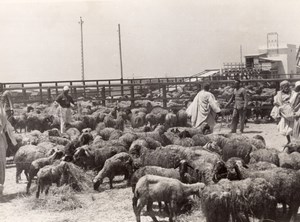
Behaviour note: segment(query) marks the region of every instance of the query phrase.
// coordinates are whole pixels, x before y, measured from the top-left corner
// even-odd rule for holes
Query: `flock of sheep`
[[[30,107],[11,120],[17,132],[27,129],[27,134],[17,134],[18,145],[14,147],[10,144],[10,155],[14,155],[14,161],[16,165],[16,180],[18,184],[22,171],[28,180],[26,193],[30,193],[32,181],[36,178],[37,188],[36,195],[38,199],[42,192],[48,193],[53,182],[59,186],[67,183],[74,189],[78,191],[82,190],[72,173],[74,168],[82,168],[81,172],[94,171],[94,176],[91,182],[93,189],[98,190],[105,178],[109,178],[109,185],[112,190],[115,176],[122,175],[132,189],[133,194],[131,198],[136,220],[140,221],[141,210],[147,205],[147,210],[153,221],[157,221],[153,207],[154,202],[159,202],[159,209],[168,212],[170,221],[174,221],[179,213],[191,208],[191,203],[200,203],[202,210],[207,222],[250,221],[250,217],[256,218],[267,221],[275,221],[280,214],[277,208],[277,204],[283,204],[283,212],[291,221],[295,221],[300,203],[300,150],[299,144],[290,144],[283,152],[267,147],[264,138],[258,135],[252,138],[236,134],[210,134],[209,126],[205,124],[196,129],[189,127],[188,118],[184,108],[177,111],[167,110],[158,106],[154,106],[150,101],[137,108],[131,108],[122,104],[111,108],[105,107],[93,108],[92,104],[85,104],[79,112],[73,115],[74,121],[68,125],[66,133],[59,133],[59,119],[55,114],[55,108],[42,105]]]

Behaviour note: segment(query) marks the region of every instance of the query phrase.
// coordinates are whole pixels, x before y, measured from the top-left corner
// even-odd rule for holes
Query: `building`
[[[296,45],[290,44],[270,44],[266,47],[259,48],[259,49],[257,54],[247,55],[245,56],[245,60],[246,68],[260,70],[261,74],[269,75],[274,77],[279,75],[282,78],[293,78],[293,75],[297,74],[297,65],[296,61],[297,55],[297,50]]]

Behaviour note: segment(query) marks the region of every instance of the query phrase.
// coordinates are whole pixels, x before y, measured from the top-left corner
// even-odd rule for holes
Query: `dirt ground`
[[[0,199],[0,221],[3,222],[43,222],[71,222],[75,221],[108,222],[134,222],[135,220],[134,214],[132,208],[132,195],[131,188],[126,187],[126,183],[122,181],[122,177],[117,177],[114,189],[110,190],[106,181],[101,185],[100,192],[91,191],[83,194],[75,194],[81,204],[81,207],[74,210],[62,211],[49,211],[49,209],[40,209],[37,206],[34,210],[31,203],[35,201],[34,193],[29,196],[24,195],[26,187],[25,175],[22,175],[22,182],[16,185],[15,178],[15,168],[10,166],[7,170],[4,194]],[[249,123],[245,129],[245,135],[251,137],[257,134],[262,135],[265,139],[268,147],[276,148],[281,151],[283,147],[286,143],[286,139],[277,132],[276,126],[274,123],[264,124],[257,124]],[[202,212],[193,212],[195,220],[193,220],[191,215],[185,215],[181,217],[180,221],[205,221],[201,213]],[[228,133],[229,129],[224,124],[215,126],[215,133]],[[150,217],[146,216],[142,216],[142,221],[147,222],[152,221]],[[158,217],[159,221],[168,221],[168,217]],[[35,190],[34,184],[32,189]],[[40,198],[45,198],[44,195]]]

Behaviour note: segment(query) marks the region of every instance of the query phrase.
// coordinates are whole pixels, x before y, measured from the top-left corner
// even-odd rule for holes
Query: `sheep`
[[[53,117],[52,116],[43,114],[29,113],[27,116],[27,118],[26,123],[28,132],[32,131],[33,130],[38,130],[42,132],[43,132],[48,129],[50,129],[50,125],[51,125],[53,121]]]
[[[66,130],[66,134],[69,135],[71,141],[75,140],[76,139],[80,136],[80,131],[76,128],[68,128],[70,129]]]
[[[300,154],[300,146],[299,142],[294,141],[294,142],[289,143],[285,145],[284,150],[286,150],[286,152],[290,154],[290,153],[295,152],[299,152]]]
[[[131,125],[133,128],[137,128],[142,126],[145,125],[145,121],[146,113],[144,112],[139,112],[137,113],[132,113],[131,120]]]
[[[20,177],[20,176],[23,171],[24,170],[27,180],[29,179],[28,175],[31,163],[35,160],[41,158],[48,156],[50,154],[51,150],[54,146],[54,144],[50,143],[43,143],[38,146],[32,145],[27,145],[20,147],[20,148],[16,153],[15,158],[14,156],[14,161],[16,165],[16,183],[19,183]]]
[[[48,165],[40,169],[37,174],[37,184],[38,188],[36,192],[36,198],[39,198],[41,192],[42,194],[45,189],[45,195],[47,195],[49,191],[49,189],[53,182],[57,184],[57,186],[63,185],[59,182],[61,181],[61,177],[64,171],[68,170],[68,166],[67,162],[63,161],[60,162],[60,163],[52,165]]]
[[[133,202],[133,207],[137,222],[140,222],[140,215],[141,211],[146,204],[148,204],[149,209],[153,209],[149,205],[151,206],[154,201],[163,201],[169,204],[169,221],[176,220],[177,212],[177,203],[185,199],[191,195],[197,195],[199,196],[205,186],[203,183],[189,184],[185,184],[176,179],[163,177],[154,175],[144,175],[138,182],[134,193]],[[155,216],[151,210],[150,215],[153,221],[157,221]]]
[[[180,131],[178,132],[184,131],[184,130],[188,131],[192,138],[195,135],[200,134],[205,135],[210,133],[210,129],[209,125],[205,122],[204,123],[200,125],[200,126],[196,128],[186,127],[175,127],[175,128],[173,127],[168,129],[168,131],[172,131],[171,132],[177,129]]]
[[[64,154],[63,151],[62,151],[57,148],[56,147],[57,151],[56,149],[53,154],[51,156],[37,159],[32,162],[30,166],[29,172],[29,176],[26,191],[28,195],[31,184],[32,180],[39,170],[45,166],[48,165],[52,164],[56,159],[60,159],[63,155]]]
[[[27,116],[26,113],[22,113],[21,115],[17,116],[13,116],[12,118],[13,122],[11,123],[14,128],[17,133],[19,128],[19,133],[21,133],[24,128],[25,133],[26,131]]]
[[[122,116],[120,115],[119,114],[115,120],[114,116],[112,114],[105,116],[105,117],[103,121],[103,122],[107,128],[108,127],[109,127],[121,130],[122,132],[124,129],[124,120]]]
[[[174,133],[170,132],[165,132],[164,135],[170,140],[172,144],[182,146],[188,147],[195,146],[195,142],[192,138],[186,137],[188,138],[181,138]],[[186,132],[188,133],[187,130]]]
[[[285,153],[280,153],[278,154],[279,160],[279,166],[285,168],[293,169],[295,170],[299,170],[300,168],[300,153],[296,152],[292,152],[291,154]]]
[[[154,175],[166,177],[180,180],[180,174],[178,170],[170,168],[166,168],[155,166],[144,166],[135,171],[132,176],[131,179],[132,192],[134,193],[136,185],[139,179],[145,175]]]
[[[109,146],[98,149],[99,148],[92,147],[85,145],[86,146],[78,147],[76,151],[73,156],[74,160],[74,163],[79,165],[83,167],[83,168],[87,168],[97,170],[101,170],[103,167],[106,160],[111,157],[118,153],[123,152],[127,152],[126,148],[122,146]]]
[[[285,206],[287,204],[290,208],[291,221],[295,220],[300,203],[300,182],[299,178],[300,174],[300,171],[296,171],[291,169],[285,169],[280,167],[267,170],[263,171],[254,171],[246,169],[245,165],[240,161],[236,161],[233,166],[236,173],[238,179],[255,178],[263,178],[273,186],[274,191],[274,195],[276,199],[277,203],[281,203]],[[285,212],[285,208],[284,206],[283,212]]]
[[[177,125],[181,127],[183,127],[187,126],[188,114],[187,116],[186,110],[187,109],[183,108],[179,110],[176,115],[177,115]]]
[[[150,137],[144,137],[146,138],[141,138],[134,141],[132,143],[129,149],[129,152],[131,152],[132,148],[133,150],[135,146],[138,145],[149,148],[150,149],[155,149],[159,147],[161,147],[161,143],[159,143],[159,142],[155,140]]]
[[[164,134],[165,130],[164,126],[159,126],[152,132],[138,133],[134,133],[136,134],[138,138],[145,138],[150,137],[155,140],[161,143],[163,146],[171,144],[171,142]]]
[[[167,127],[167,128],[171,127],[175,127],[177,124],[177,117],[175,113],[173,112],[169,112],[171,113],[167,113],[165,117],[165,124]]]
[[[152,113],[148,113],[147,115],[146,113],[145,119],[145,123],[148,124],[148,122],[151,128],[154,127],[155,127],[159,124],[162,124],[163,122],[161,121],[162,117],[160,114],[156,114],[156,115]]]
[[[130,154],[135,158],[136,162],[135,163],[141,166],[148,166],[146,165],[153,166],[158,166],[166,168],[175,168],[178,164],[182,158],[181,157],[177,150],[159,149],[154,150],[150,150],[145,147],[140,146],[138,145],[134,145],[136,146],[131,149]]]
[[[103,167],[99,172],[95,178],[93,180],[94,186],[94,190],[97,190],[100,185],[103,181],[104,178],[107,177],[109,178],[109,182],[110,188],[111,190],[113,188],[112,181],[113,183],[113,178],[117,175],[124,175],[127,180],[128,180],[127,184],[129,185],[130,183],[130,179],[133,171],[132,164],[133,161],[131,156],[127,153],[123,152],[117,154],[106,160]]]
[[[278,151],[274,149],[260,149],[255,151],[254,151],[250,153],[250,160],[249,162],[250,164],[262,161],[267,162],[269,162],[275,164],[277,166],[279,166],[279,162]]]
[[[233,222],[238,221],[249,221],[249,215],[251,215],[261,219],[274,219],[274,212],[276,209],[276,202],[273,193],[272,185],[262,178],[258,178],[254,179],[249,179],[238,181],[221,180],[218,184],[206,186],[201,194],[201,206],[207,222],[228,222],[231,216]]]

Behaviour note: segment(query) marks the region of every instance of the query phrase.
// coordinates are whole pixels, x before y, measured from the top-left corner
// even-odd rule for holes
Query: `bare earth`
[[[110,191],[106,180],[101,186],[101,192],[96,192],[92,191],[88,193],[80,194],[76,194],[82,205],[82,207],[74,210],[64,211],[61,212],[57,211],[53,212],[46,209],[29,209],[30,202],[34,201],[34,192],[29,197],[24,194],[26,187],[25,175],[22,175],[22,182],[16,185],[15,178],[15,167],[7,168],[4,195],[0,200],[0,221],[3,222],[43,222],[67,222],[71,221],[112,222],[134,222],[135,220],[131,202],[132,196],[131,188],[127,187],[121,177],[116,178],[115,188]],[[281,151],[286,141],[285,137],[279,134],[274,123],[264,124],[255,124],[249,123],[245,129],[245,135],[251,137],[254,135],[258,134],[262,135],[265,139],[268,147],[276,148]],[[229,129],[224,124],[215,126],[215,133],[228,133]],[[142,216],[142,221],[147,222],[152,221],[150,217],[146,216]],[[205,221],[201,213],[198,212],[197,221]],[[158,217],[159,221],[168,221],[168,217]],[[191,221],[187,217],[184,221]],[[45,198],[43,194],[41,199]],[[35,190],[34,185],[33,183],[33,190]]]

